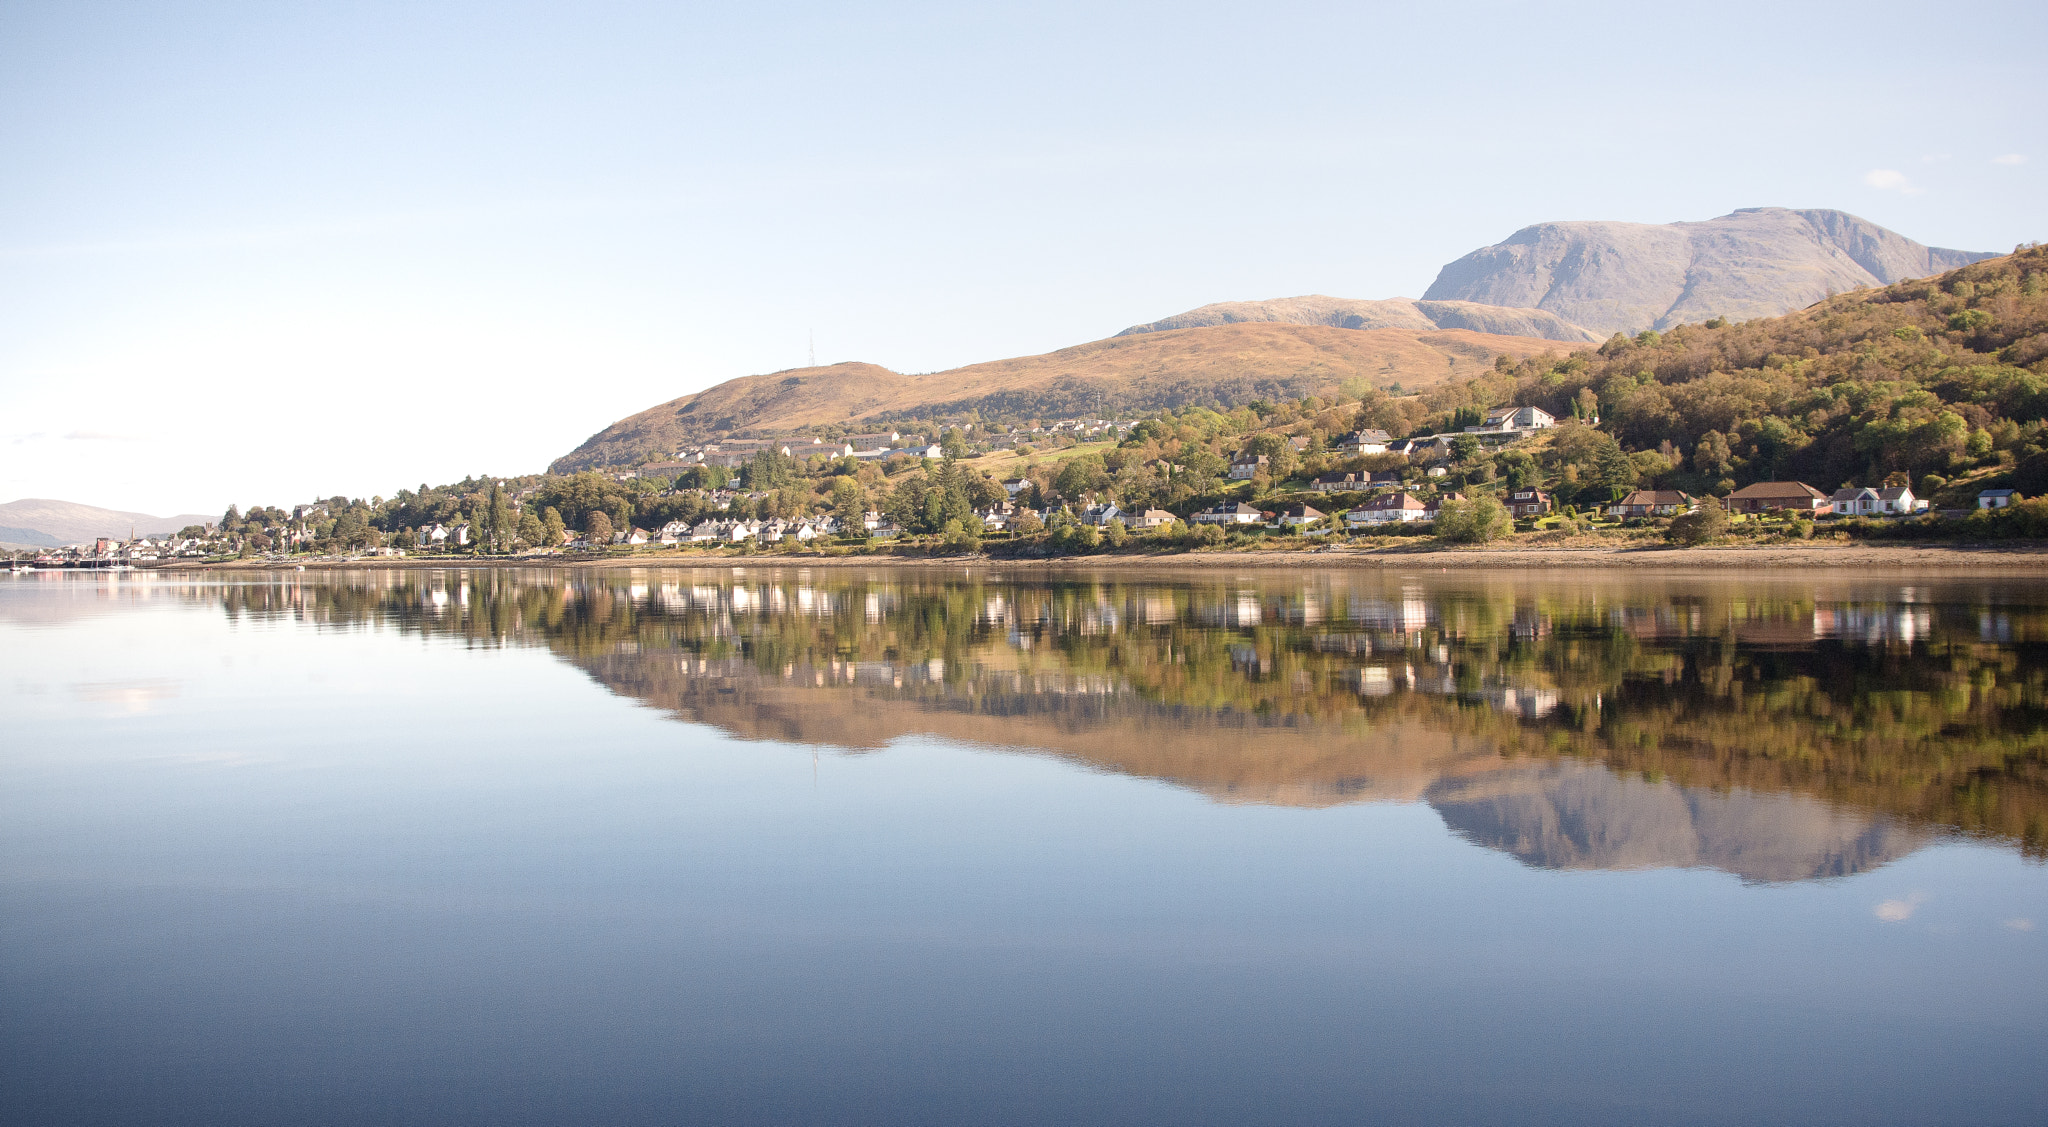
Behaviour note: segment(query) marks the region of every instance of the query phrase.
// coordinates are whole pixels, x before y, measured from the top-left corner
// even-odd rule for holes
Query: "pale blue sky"
[[[161,512],[378,492],[475,473],[534,471],[615,417],[737,375],[803,365],[812,329],[821,363],[859,358],[914,372],[1063,347],[1207,302],[1319,292],[1352,297],[1418,296],[1443,263],[1532,222],[1557,219],[1697,220],[1756,205],[1844,208],[1930,244],[1995,251],[2048,236],[2046,7],[1992,4],[1957,13],[1921,4],[973,6],[414,4],[0,4],[0,500],[41,495]]]

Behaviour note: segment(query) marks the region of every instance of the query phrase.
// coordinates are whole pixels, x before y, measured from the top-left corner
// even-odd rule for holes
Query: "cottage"
[[[651,535],[647,529],[637,527],[633,527],[622,533],[617,535],[616,542],[632,545],[643,545],[649,542]]]
[[[1434,522],[1440,514],[1441,509],[1444,504],[1452,501],[1463,502],[1467,500],[1466,496],[1460,492],[1454,491],[1446,491],[1432,498],[1424,507],[1424,520]]]
[[[1255,507],[1241,503],[1224,503],[1194,514],[1191,519],[1196,523],[1228,525],[1240,525],[1262,523],[1266,515]]]
[[[1172,525],[1176,519],[1172,513],[1161,509],[1147,509],[1136,515],[1129,527],[1135,530],[1147,530]]]
[[[1999,509],[2006,508],[2024,499],[2016,490],[2005,488],[2000,489],[1988,489],[1980,491],[1977,500],[1979,509]]]
[[[1829,498],[1830,509],[1835,516],[1859,516],[1875,512],[1879,503],[1877,491],[1866,487],[1845,487],[1835,491]]]
[[[1755,514],[1769,511],[1788,510],[1809,513],[1827,510],[1830,506],[1829,496],[1802,482],[1760,482],[1745,487],[1731,494],[1724,503],[1730,512]]]
[[[1636,490],[1608,506],[1609,515],[1618,518],[1630,518],[1675,515],[1692,511],[1697,503],[1696,499],[1679,490]]]
[[[1343,473],[1331,472],[1316,476],[1310,483],[1310,490],[1323,493],[1361,491],[1369,488],[1367,476],[1355,473]]]
[[[1008,495],[1013,499],[1023,492],[1029,490],[1034,484],[1030,478],[1021,477],[1016,479],[1001,482],[1003,487]]]
[[[1422,501],[1404,490],[1393,493],[1374,497],[1363,505],[1353,509],[1346,515],[1346,525],[1353,528],[1391,523],[1402,523],[1426,520],[1426,507]]]
[[[1554,508],[1551,496],[1547,492],[1537,489],[1513,490],[1508,497],[1508,507],[1511,514],[1517,517],[1529,517],[1538,516],[1549,512]]]
[[[1238,481],[1249,480],[1255,476],[1258,471],[1269,467],[1270,463],[1268,456],[1245,453],[1237,456],[1231,463],[1228,473],[1229,480]]]
[[[1915,497],[1908,486],[1884,487],[1877,491],[1879,506],[1877,511],[1886,515],[1910,515],[1926,505]]]

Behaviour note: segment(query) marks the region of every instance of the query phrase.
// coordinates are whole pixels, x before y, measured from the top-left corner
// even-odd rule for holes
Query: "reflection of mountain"
[[[1803,795],[1708,791],[1618,775],[1604,767],[1576,760],[1506,768],[1482,776],[1440,780],[1429,787],[1427,797],[1453,831],[1478,844],[1508,852],[1534,866],[1559,869],[1625,869],[1663,867],[1712,867],[1756,881],[1789,881],[1846,875],[1870,869],[1911,852],[1927,841],[1927,834],[1904,829],[1886,818],[1845,812]]]
[[[969,570],[957,575],[875,568],[857,571],[644,569],[615,573],[390,573],[184,588],[183,597],[219,602],[230,615],[290,615],[324,623],[368,622],[486,645],[542,645],[624,696],[739,735],[863,749],[921,734],[1061,756],[1082,765],[1180,785],[1224,801],[1309,805],[1430,798],[1467,835],[1546,865],[1711,865],[1755,879],[1788,879],[1868,868],[1934,834],[1962,833],[2010,842],[2032,857],[2048,854],[2048,587],[2023,578],[1936,581],[1851,577],[1423,576],[1304,572],[1173,578]],[[1605,765],[1617,777],[1526,774],[1559,762]]]

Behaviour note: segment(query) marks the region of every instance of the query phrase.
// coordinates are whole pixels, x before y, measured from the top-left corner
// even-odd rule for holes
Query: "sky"
[[[1443,264],[1536,221],[1698,221],[1748,206],[1839,207],[1931,245],[1998,251],[2048,237],[2047,5],[1987,3],[1953,13],[1919,4],[1155,4],[946,5],[397,3],[0,3],[0,500],[42,496],[168,516],[536,471],[618,417],[742,374],[855,359],[914,373],[1065,347],[1210,302],[1319,293],[1358,298],[1420,296]]]

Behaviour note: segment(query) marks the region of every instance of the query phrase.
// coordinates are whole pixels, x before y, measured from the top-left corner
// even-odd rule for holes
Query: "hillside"
[[[1425,299],[1543,310],[1600,334],[1633,333],[1722,317],[1735,320],[1774,316],[1801,309],[1832,294],[1931,275],[1994,256],[1990,253],[1930,248],[1863,219],[1838,211],[1754,207],[1702,222],[1659,224],[1596,221],[1543,223],[1521,229],[1501,243],[1479,249],[1445,266],[1424,295]]]
[[[0,505],[0,540],[32,546],[49,546],[77,543],[101,537],[128,537],[132,532],[139,535],[157,535],[174,532],[192,524],[215,520],[216,516],[189,514],[160,517],[142,513],[118,511],[65,501],[48,499],[22,499]]]
[[[1633,472],[1618,478],[1590,462],[1595,445],[1574,439],[1575,487],[1557,486],[1576,499],[1649,482],[1702,495],[1764,480],[1801,480],[1823,490],[1903,474],[1922,497],[1968,505],[1978,487],[2012,484],[2030,497],[2048,489],[2048,248],[2037,246],[1940,275],[1834,297],[1793,314],[1733,324],[1718,322],[1617,339],[1557,362],[1522,362],[1462,385],[1440,387],[1425,396],[1437,410],[1512,402],[1568,414],[1574,405],[1601,418],[1600,433],[1641,454]]]
[[[1463,301],[1417,301],[1405,298],[1362,300],[1312,295],[1261,301],[1217,303],[1123,330],[1118,336],[1245,322],[1272,322],[1360,329],[1392,328],[1423,332],[1439,329],[1463,329],[1490,334],[1548,339],[1572,343],[1598,343],[1602,337],[1543,310],[1506,308]]]
[[[987,414],[1057,417],[1094,413],[1142,413],[1193,404],[1231,404],[1331,392],[1348,383],[1418,389],[1490,371],[1496,356],[1520,358],[1562,350],[1558,341],[1457,330],[1365,329],[1259,322],[1216,325],[1115,337],[1040,355],[981,363],[948,371],[911,375],[870,364],[850,363],[743,377],[659,405],[608,426],[550,467],[560,473],[669,454],[684,443],[740,432],[780,433],[798,428],[977,410]]]

